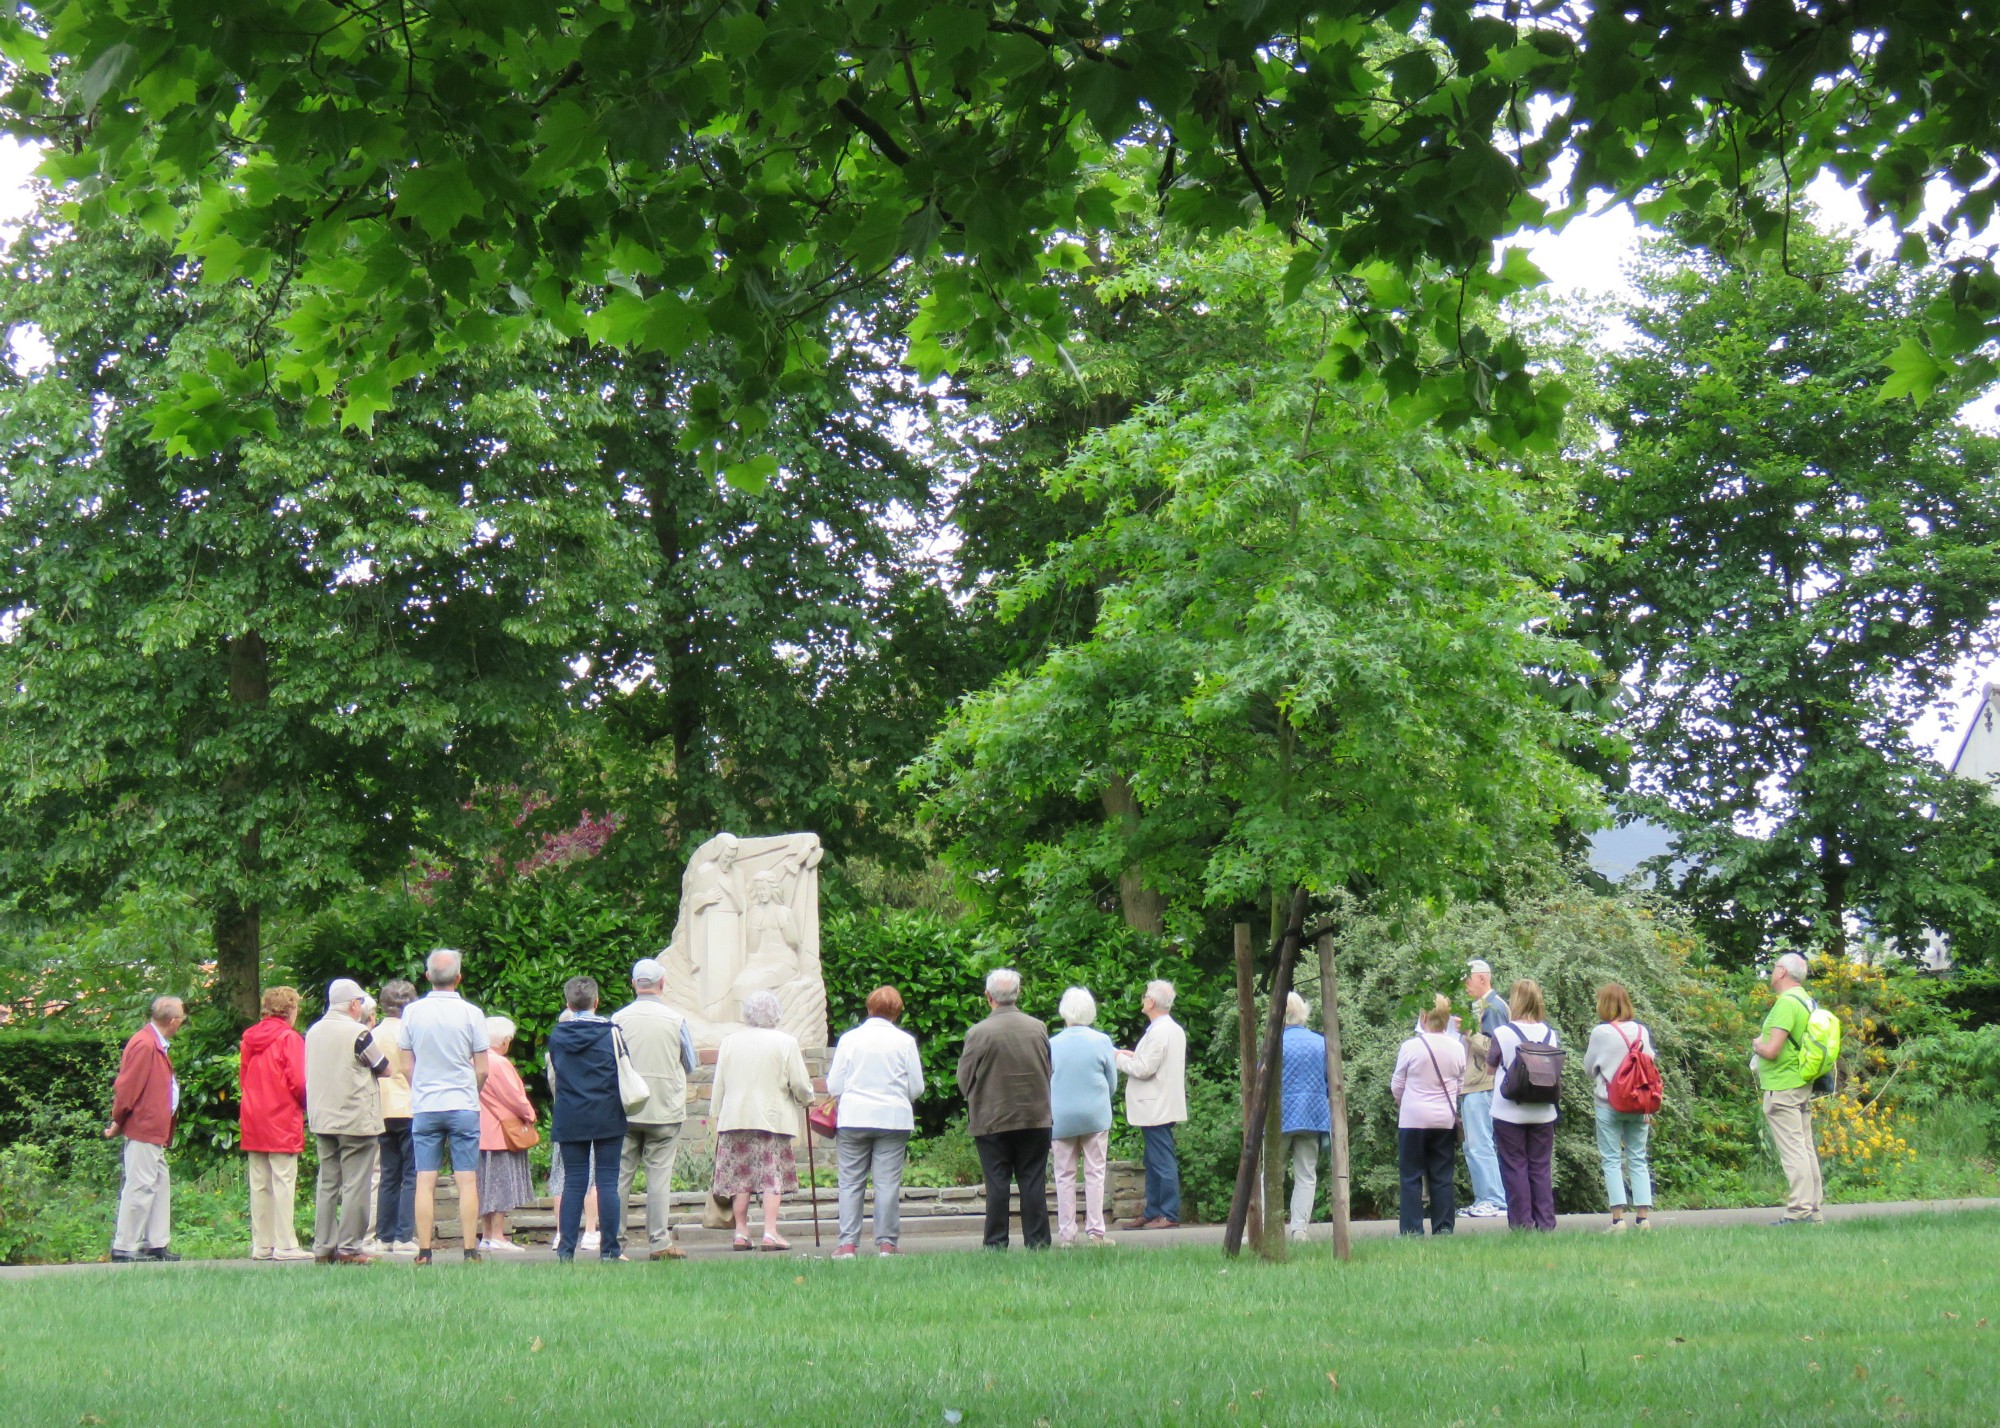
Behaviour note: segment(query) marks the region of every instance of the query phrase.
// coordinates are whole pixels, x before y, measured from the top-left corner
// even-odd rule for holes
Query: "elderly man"
[[[170,1062],[169,1044],[187,1020],[181,999],[162,995],[153,1002],[149,1022],[126,1042],[114,1083],[111,1117],[103,1135],[108,1139],[124,1136],[123,1180],[111,1252],[113,1262],[179,1260],[169,1251],[171,1191],[166,1149],[172,1137],[180,1090]]]
[[[1119,1067],[1127,1077],[1126,1112],[1128,1123],[1141,1130],[1144,1138],[1145,1202],[1143,1214],[1123,1227],[1129,1230],[1176,1228],[1180,1218],[1180,1185],[1174,1127],[1187,1119],[1185,1080],[1187,1034],[1169,1015],[1176,995],[1172,983],[1154,979],[1145,989],[1141,1006],[1150,1024],[1133,1051],[1118,1051]]]
[[[460,952],[446,948],[431,952],[424,969],[430,992],[404,1009],[397,1026],[398,1061],[411,1087],[413,1146],[417,1169],[415,1212],[418,1240],[417,1265],[433,1263],[436,1187],[447,1143],[458,1193],[464,1260],[479,1262],[477,1175],[480,1131],[479,1094],[487,1075],[488,1043],[483,1014],[458,994],[463,969]]]
[[[697,1065],[692,1033],[686,1018],[663,999],[665,968],[652,957],[635,962],[630,979],[635,999],[610,1017],[623,1039],[632,1064],[646,1080],[651,1094],[643,1107],[628,1114],[618,1173],[618,1213],[622,1217],[639,1164],[644,1163],[647,1176],[647,1224],[650,1260],[684,1260],[685,1252],[674,1242],[669,1219],[673,1169],[686,1111],[688,1077]]]
[[[369,1264],[374,1258],[362,1250],[383,1125],[377,1080],[390,1074],[389,1061],[367,1024],[371,1001],[356,981],[340,977],[328,986],[327,1013],[308,1030],[305,1039],[307,1122],[315,1137],[319,1166],[313,1256],[318,1263]]]
[[[1804,956],[1788,952],[1775,961],[1768,980],[1776,996],[1754,1043],[1752,1063],[1758,1071],[1763,1111],[1787,1181],[1788,1193],[1784,1215],[1774,1223],[1783,1226],[1823,1222],[1823,1181],[1814,1136],[1811,1089],[1798,1064],[1798,1049],[1814,1005],[1802,987],[1810,972]]]
[[[1482,959],[1471,959],[1464,985],[1471,1002],[1472,1025],[1466,1036],[1467,1062],[1460,1105],[1465,1134],[1464,1145],[1474,1203],[1461,1213],[1468,1217],[1505,1217],[1507,1201],[1495,1144],[1492,1114],[1494,1072],[1485,1064],[1493,1030],[1509,1021],[1508,1004],[1493,990],[1491,965]]]
[[[968,1104],[969,1131],[974,1137],[984,1174],[985,1199],[984,1244],[988,1249],[1005,1250],[1009,1243],[1009,1204],[1013,1186],[1018,1183],[1024,1244],[1031,1250],[1051,1247],[1046,1185],[1053,1122],[1050,1086],[1052,1065],[1047,1028],[1019,1010],[1020,975],[1009,968],[990,972],[984,985],[990,1013],[967,1033],[957,1069],[957,1083]]]

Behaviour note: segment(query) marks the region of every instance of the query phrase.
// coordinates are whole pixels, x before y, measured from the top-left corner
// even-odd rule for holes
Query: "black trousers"
[[[1424,1229],[1424,1188],[1428,1180],[1431,1225],[1433,1234],[1452,1234],[1455,1223],[1455,1137],[1452,1129],[1398,1129],[1400,1184],[1400,1230],[1402,1234],[1421,1235]]]
[[[1029,1249],[1048,1249],[1051,1243],[1047,1196],[1047,1171],[1052,1139],[1049,1126],[974,1137],[984,1174],[985,1201],[984,1244],[988,1248],[1005,1250],[1009,1244],[1010,1195],[1013,1183],[1018,1183],[1024,1244]]]

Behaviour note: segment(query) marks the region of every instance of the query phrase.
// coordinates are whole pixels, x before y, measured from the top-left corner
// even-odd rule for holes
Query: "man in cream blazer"
[[[1117,1052],[1119,1068],[1126,1076],[1126,1115],[1128,1123],[1141,1130],[1144,1137],[1145,1205],[1143,1214],[1123,1227],[1129,1230],[1174,1228],[1180,1221],[1180,1183],[1173,1127],[1187,1119],[1185,1073],[1187,1040],[1185,1031],[1170,1016],[1176,992],[1171,983],[1157,979],[1147,984],[1141,1007],[1151,1023],[1134,1050]]]
[[[687,1107],[687,1079],[698,1063],[687,1019],[663,999],[665,969],[659,961],[650,957],[638,960],[630,976],[635,999],[610,1017],[623,1037],[632,1063],[646,1079],[652,1095],[643,1107],[629,1114],[619,1168],[619,1206],[627,1205],[638,1167],[643,1163],[647,1176],[647,1227],[650,1260],[683,1260],[686,1254],[673,1240],[669,1216],[673,1170]]]

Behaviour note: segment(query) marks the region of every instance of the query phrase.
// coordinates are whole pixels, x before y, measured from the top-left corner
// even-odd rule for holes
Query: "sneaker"
[[[1291,1243],[1305,1243],[1308,1238],[1307,1232],[1303,1229],[1294,1228],[1288,1232],[1288,1238]]]
[[[296,1247],[275,1249],[270,1256],[273,1260],[283,1262],[297,1262],[311,1260],[316,1257],[314,1252]]]
[[[587,1231],[582,1234],[578,1246],[580,1252],[593,1252],[601,1250],[601,1231]]]
[[[831,1257],[835,1261],[847,1260],[851,1261],[857,1259],[857,1247],[852,1244],[843,1243],[837,1246]]]
[[[254,1262],[270,1262],[273,1258],[273,1252],[267,1248],[262,1250],[253,1250],[249,1258]]]
[[[1091,1233],[1086,1237],[1091,1248],[1103,1248],[1112,1246],[1115,1242],[1107,1235],[1102,1233]]]
[[[1652,1223],[1649,1217],[1640,1217],[1636,1219],[1635,1228],[1640,1231],[1650,1231],[1652,1228]]]
[[[182,1258],[163,1247],[153,1247],[143,1250],[144,1257],[149,1260],[157,1262],[179,1262]]]
[[[360,1247],[361,1252],[378,1257],[390,1253],[392,1247],[371,1234],[365,1238]]]
[[[1607,1232],[1612,1233],[1621,1233],[1627,1231],[1627,1222],[1622,1218],[1614,1218],[1607,1228]]]
[[[415,1255],[419,1248],[415,1241],[404,1240],[394,1242],[389,1248],[389,1252],[396,1255]]]
[[[503,1253],[525,1253],[524,1247],[508,1239],[503,1239],[484,1241],[480,1247],[485,1251]]]
[[[876,1251],[879,1257],[902,1256],[902,1252],[895,1241],[879,1242],[876,1247]]]
[[[134,1263],[139,1261],[142,1257],[138,1252],[114,1249],[110,1253],[110,1260],[114,1263]]]
[[[1505,1208],[1488,1201],[1479,1201],[1458,1213],[1470,1218],[1487,1218],[1505,1216]]]
[[[1077,1244],[1077,1238],[1074,1232],[1060,1236],[1056,1241],[1056,1248],[1065,1250],[1074,1249]]]

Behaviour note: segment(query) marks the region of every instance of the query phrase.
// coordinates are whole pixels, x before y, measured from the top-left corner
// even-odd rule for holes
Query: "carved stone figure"
[[[695,849],[684,874],[681,906],[672,942],[660,956],[667,973],[664,996],[687,1015],[698,1047],[711,1049],[740,1024],[741,999],[760,988],[776,991],[783,1009],[781,1024],[809,1051],[828,1045],[825,993],[819,955],[817,870],[824,852],[815,833],[744,839],[723,832]]]

